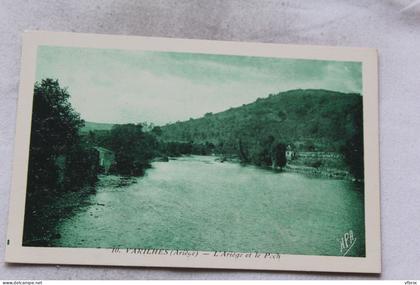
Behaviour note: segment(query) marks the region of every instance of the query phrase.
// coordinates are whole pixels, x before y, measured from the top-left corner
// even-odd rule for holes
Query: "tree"
[[[64,189],[68,190],[77,191],[82,187],[86,185],[94,185],[97,181],[97,175],[100,171],[99,166],[99,153],[95,149],[91,148],[85,148],[82,144],[77,144],[70,149],[66,155],[63,184]]]
[[[360,179],[364,179],[364,155],[363,132],[363,115],[362,100],[360,99],[357,105],[353,109],[351,113],[350,123],[348,127],[349,138],[346,140],[345,144],[342,148],[342,152],[350,171],[356,178]]]
[[[60,218],[61,212],[50,214],[51,208],[46,206],[52,203],[66,190],[79,190],[88,183],[94,183],[97,179],[95,168],[97,164],[97,157],[82,145],[79,130],[85,124],[80,116],[72,107],[69,101],[70,95],[66,89],[60,87],[58,80],[45,79],[40,82],[35,83],[34,89],[30,145],[24,227],[23,244],[32,246],[48,244],[54,228],[54,222]]]
[[[162,131],[161,127],[157,126],[154,126],[151,131],[155,136],[160,137],[162,135]]]
[[[276,167],[280,167],[281,170],[287,163],[286,154],[286,145],[282,143],[274,143],[271,149],[272,163],[273,168]]]
[[[144,170],[150,166],[150,160],[154,157],[155,152],[158,148],[157,140],[153,135],[143,132],[143,128],[142,124],[124,124],[122,125],[114,125],[110,133],[110,144],[111,148],[115,153],[115,158],[116,162],[114,167],[114,171],[120,174],[125,175],[139,176],[144,174]]]

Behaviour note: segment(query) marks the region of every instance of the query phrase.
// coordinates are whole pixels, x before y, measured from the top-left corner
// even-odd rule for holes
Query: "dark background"
[[[379,49],[380,61],[380,112],[382,235],[383,275],[364,275],[213,270],[128,268],[37,265],[4,265],[4,242],[0,242],[0,279],[232,279],[315,279],[351,278],[420,279],[420,244],[418,240],[420,233],[420,190],[419,162],[420,158],[420,93],[420,4],[407,8],[415,0],[369,0],[349,1],[337,0],[303,1],[160,1],[94,0],[90,1],[0,0],[0,220],[0,237],[5,241],[12,166],[12,158],[20,64],[21,35],[24,30],[43,30],[203,39],[303,44],[374,47]]]

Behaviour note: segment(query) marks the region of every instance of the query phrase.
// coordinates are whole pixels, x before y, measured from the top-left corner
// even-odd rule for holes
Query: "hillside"
[[[264,145],[270,144],[274,141],[287,145],[294,150],[300,152],[334,152],[346,156],[349,164],[356,160],[359,165],[362,158],[362,97],[358,94],[351,94],[322,90],[304,90],[298,89],[276,94],[272,94],[265,98],[258,98],[255,102],[214,114],[208,113],[202,118],[166,125],[162,127],[162,140],[167,141],[179,141],[210,144],[214,147],[216,153],[238,156],[248,153],[252,156],[260,156]]]
[[[240,139],[244,141],[259,141],[271,135],[278,140],[293,145],[300,150],[339,151],[341,146],[358,131],[361,124],[362,106],[362,97],[358,94],[348,94],[323,90],[292,90],[256,100],[255,102],[214,114],[208,113],[202,118],[171,124],[162,127],[164,140],[204,142],[208,141],[215,144],[234,142]]]

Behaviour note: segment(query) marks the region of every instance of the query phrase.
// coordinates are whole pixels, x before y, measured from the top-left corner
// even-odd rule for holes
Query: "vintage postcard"
[[[36,263],[277,270],[352,272],[377,273],[381,272],[378,124],[378,89],[377,54],[376,49],[286,45],[44,32],[28,32],[23,35],[22,64],[8,235],[6,242],[6,261],[13,263]]]

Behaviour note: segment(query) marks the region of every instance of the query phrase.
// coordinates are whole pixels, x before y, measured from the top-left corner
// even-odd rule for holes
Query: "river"
[[[143,177],[136,178],[134,183],[125,183],[117,176],[102,176],[95,193],[90,196],[88,203],[58,225],[59,239],[55,241],[54,246],[66,247],[105,248],[155,248],[212,251],[269,252],[288,254],[327,255],[342,255],[340,240],[346,232],[352,231],[355,238],[354,246],[347,251],[347,256],[364,256],[364,203],[362,185],[350,181],[306,176],[302,174],[284,172],[280,173],[251,166],[242,166],[236,163],[215,161],[215,157],[207,156],[190,156],[164,162],[154,162]]]

